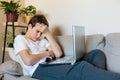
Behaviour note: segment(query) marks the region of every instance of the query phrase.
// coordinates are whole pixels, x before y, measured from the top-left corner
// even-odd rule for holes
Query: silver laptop
[[[64,57],[58,59],[52,60],[54,61],[49,62],[49,64],[67,64],[65,63],[69,64],[67,63],[73,64],[78,60],[82,58],[85,52],[85,31],[84,27],[80,26],[72,26],[72,35],[70,36],[61,36],[57,37],[58,42],[62,48],[64,53]]]

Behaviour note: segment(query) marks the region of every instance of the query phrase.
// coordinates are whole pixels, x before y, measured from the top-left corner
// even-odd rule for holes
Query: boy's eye
[[[42,32],[39,34],[42,35]]]
[[[38,33],[41,31],[36,31]]]

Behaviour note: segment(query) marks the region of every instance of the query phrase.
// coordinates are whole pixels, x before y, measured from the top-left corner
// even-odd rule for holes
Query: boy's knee
[[[101,56],[105,56],[104,52],[98,49],[94,49],[96,50],[93,50],[87,54],[90,55],[88,54],[92,55],[94,55],[98,56],[96,55]]]
[[[92,61],[96,59],[97,61],[98,59],[105,60],[106,58],[106,57],[103,51],[96,49],[94,50],[93,50],[87,54],[84,58],[84,60],[85,60],[91,63],[92,62],[94,62]]]

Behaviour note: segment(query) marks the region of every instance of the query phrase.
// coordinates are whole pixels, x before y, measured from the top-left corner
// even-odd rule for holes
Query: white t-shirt
[[[24,72],[23,70],[24,75],[31,76],[32,76],[32,75],[37,67],[38,67],[39,63],[41,63],[45,61],[45,58],[42,59],[37,63],[31,66],[29,66],[25,65],[21,58],[19,54],[19,52],[25,49],[29,49],[29,51],[33,54],[38,54],[46,50],[47,50],[48,46],[50,45],[48,41],[46,39],[42,39],[38,41],[35,42],[27,38],[23,35],[19,35],[15,38],[14,43],[15,54],[19,60],[20,63],[24,70]]]

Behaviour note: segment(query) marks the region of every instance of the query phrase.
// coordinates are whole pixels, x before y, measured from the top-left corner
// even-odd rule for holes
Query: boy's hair
[[[28,24],[28,25],[31,24],[32,26],[33,27],[34,27],[36,23],[44,24],[48,26],[49,26],[49,24],[45,16],[43,15],[36,15],[32,17]]]

